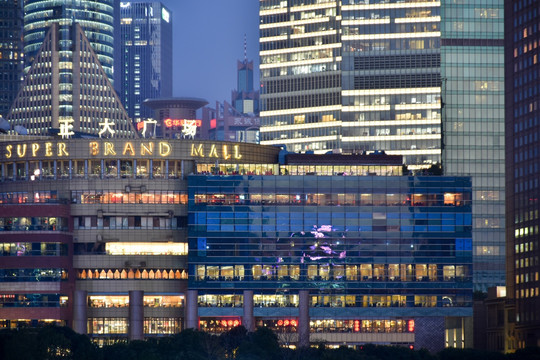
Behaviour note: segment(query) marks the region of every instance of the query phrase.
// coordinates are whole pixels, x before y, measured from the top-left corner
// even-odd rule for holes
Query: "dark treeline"
[[[505,354],[468,349],[463,350],[453,349],[446,349],[436,354],[432,354],[425,350],[413,350],[403,347],[365,345],[360,349],[352,349],[345,347],[330,349],[323,344],[310,348],[293,350],[280,347],[277,336],[268,328],[260,328],[250,334],[241,326],[219,336],[192,330],[186,330],[174,336],[157,338],[144,341],[132,341],[128,343],[119,343],[101,348],[94,345],[87,336],[78,334],[68,328],[49,326],[37,329],[5,330],[0,331],[0,360],[38,360],[61,359],[86,360],[218,360],[225,359],[248,360],[314,360],[318,359],[331,360],[500,360],[540,360],[540,348],[532,348],[521,350],[513,354]]]

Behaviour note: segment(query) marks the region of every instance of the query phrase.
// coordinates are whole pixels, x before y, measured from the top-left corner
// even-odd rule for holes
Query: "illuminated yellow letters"
[[[66,150],[66,144],[64,143],[58,143],[57,146],[57,152],[58,156],[69,156],[69,154]]]
[[[10,145],[7,145],[6,148],[7,153],[6,154],[6,158],[11,158],[12,154],[12,147],[14,146]]]
[[[141,143],[141,156],[143,156],[147,154],[149,155],[153,155],[153,143],[148,143],[147,145],[143,143]]]
[[[237,159],[241,159],[242,157],[242,155],[240,153],[239,145],[234,145],[234,158]]]
[[[227,145],[223,145],[223,159],[226,160],[230,159],[231,157],[231,156],[228,152],[228,147]]]
[[[19,144],[17,144],[17,153],[18,157],[24,157],[26,155],[27,145],[28,144],[23,144],[22,146]]]
[[[32,156],[35,157],[36,157],[37,153],[38,149],[39,151],[40,145],[36,143],[33,143],[32,146]]]
[[[217,153],[217,149],[214,143],[213,145],[212,143],[210,151],[208,156],[211,157],[219,158],[217,157],[219,157]]]
[[[49,157],[53,156],[52,145],[52,143],[48,142],[46,143],[45,144],[45,156]]]
[[[205,157],[203,151],[203,145],[201,144],[200,143],[197,149],[193,143],[191,146],[191,156]]]
[[[128,153],[133,156],[135,155],[135,152],[132,143],[128,142],[126,142],[124,146],[123,153],[121,154],[126,155],[126,153]]]
[[[111,155],[116,155],[116,153],[114,149],[114,144],[109,142],[105,142],[104,145],[104,156]]]
[[[164,156],[163,157],[170,155],[172,151],[172,148],[170,144],[166,142],[160,142],[159,145],[159,150],[160,156]]]
[[[95,156],[99,154],[99,143],[97,142],[91,142],[89,143],[90,149],[90,154],[91,156]]]

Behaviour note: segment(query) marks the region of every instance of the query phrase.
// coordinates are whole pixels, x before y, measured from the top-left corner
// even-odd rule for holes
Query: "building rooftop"
[[[150,99],[144,100],[143,104],[155,110],[163,108],[171,107],[192,108],[197,109],[202,107],[208,104],[207,100],[201,98],[185,97],[174,97],[170,98]]]

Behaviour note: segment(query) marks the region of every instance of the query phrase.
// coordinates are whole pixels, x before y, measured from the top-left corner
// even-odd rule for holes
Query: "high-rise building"
[[[538,1],[505,1],[505,8],[505,43],[506,81],[505,85],[506,95],[506,157],[507,177],[506,181],[507,257],[507,297],[511,306],[510,313],[515,322],[514,339],[508,337],[506,351],[529,346],[540,346],[540,304],[539,281],[540,264],[538,259],[540,254],[539,241],[539,204],[540,192],[538,163],[540,159],[538,134],[540,129],[538,99],[539,70],[538,59],[540,38]]]
[[[260,0],[261,115],[261,145],[286,145],[289,151],[322,153],[332,150],[352,153],[380,151],[403,156],[405,164],[412,170],[442,163],[446,175],[473,175],[474,212],[475,289],[486,291],[488,286],[504,285],[504,205],[503,72],[503,0],[495,0],[488,5],[478,0],[466,5],[452,2],[399,0],[288,1]]]
[[[7,118],[12,127],[19,132],[34,135],[57,133],[65,139],[79,133],[103,137],[133,138],[138,136],[114,89],[81,27],[76,23],[69,27],[69,33],[65,34],[65,28],[57,23],[52,23],[32,64],[26,75],[24,82],[11,108]],[[62,45],[67,38],[71,44],[70,51],[64,51]]]
[[[72,23],[79,23],[91,44],[104,71],[112,83],[113,80],[113,51],[114,45],[113,38],[114,0],[82,0],[78,1],[68,0],[24,0],[24,37],[25,73],[27,73],[41,47],[47,32],[52,23],[60,23],[59,36],[61,40],[59,44],[62,51],[71,52],[72,42],[70,35],[70,31]]]
[[[6,116],[12,103],[16,96],[21,82],[23,59],[23,45],[22,38],[23,24],[22,1],[18,0],[0,0],[0,7],[2,11],[0,14],[0,109],[0,116]]]
[[[253,87],[253,61],[248,61],[246,57],[243,61],[237,61],[237,89],[233,90],[231,99],[234,107],[240,114],[259,114],[259,91],[255,91]]]
[[[152,117],[153,113],[150,108],[142,106],[143,101],[147,99],[168,98],[172,96],[172,14],[161,2],[120,2],[120,27],[114,32],[119,39],[118,68],[115,74],[116,85],[119,90],[119,95],[131,119],[136,122]]]
[[[495,0],[487,3],[480,0],[464,2],[441,1],[441,54],[443,141],[442,162],[445,175],[465,175],[473,177],[473,219],[474,275],[475,289],[486,292],[488,287],[505,285],[505,195],[504,82],[504,0]]]

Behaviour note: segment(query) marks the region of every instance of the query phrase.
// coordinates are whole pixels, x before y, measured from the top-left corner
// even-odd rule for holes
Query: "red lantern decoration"
[[[289,320],[285,320],[284,322],[284,326],[289,326],[290,325],[290,321]]]
[[[408,331],[410,332],[414,332],[415,328],[415,324],[414,320],[409,320],[408,323]]]

